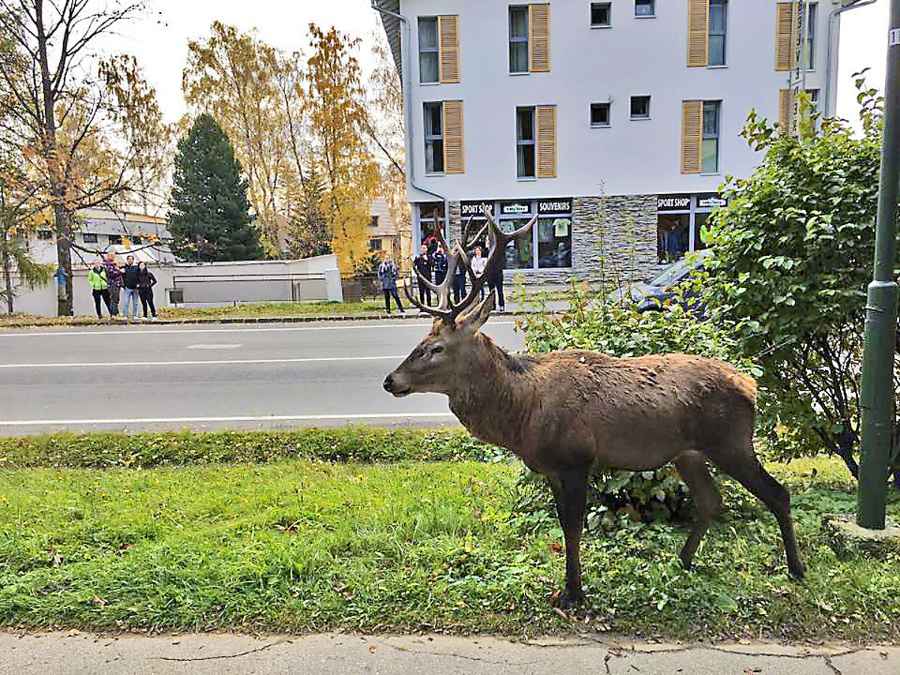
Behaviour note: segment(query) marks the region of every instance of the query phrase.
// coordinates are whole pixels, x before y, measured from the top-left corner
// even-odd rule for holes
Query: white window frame
[[[707,101],[703,100],[701,111],[701,162],[700,171],[701,175],[715,175],[720,173],[721,161],[721,118],[722,100],[713,100]],[[716,166],[714,170],[710,171],[703,166],[703,146],[706,140],[716,140]],[[707,134],[705,126],[705,121],[707,106],[714,105],[716,112],[716,125],[715,134]]]
[[[723,18],[723,29],[714,31],[712,27],[712,21],[708,21],[707,36],[707,66],[713,68],[727,67],[727,46],[728,42],[727,38],[728,20],[728,0],[708,0],[710,9],[713,3],[714,3],[722,6]],[[720,35],[722,39],[722,62],[714,64],[710,62],[710,52],[709,45],[713,37],[719,37]]]
[[[530,36],[528,33],[528,19],[529,9],[528,5],[519,5],[510,5],[508,9],[508,33],[509,55],[509,73],[517,75],[530,73],[529,54],[529,44]],[[512,16],[513,10],[520,11],[524,11],[526,18],[525,27],[526,33],[524,37],[514,37],[512,34]],[[522,44],[525,43],[525,65],[524,70],[513,70],[512,55],[512,44]]]
[[[446,171],[444,164],[444,158],[443,113],[443,101],[431,102],[423,102],[423,132],[424,142],[426,175],[443,175]],[[436,108],[442,125],[439,134],[434,134],[432,128],[429,134],[431,116],[429,113],[429,108]],[[429,155],[428,150],[430,144],[432,147],[432,165],[430,170],[428,166],[428,159]],[[434,168],[434,161],[439,155],[441,163],[440,171]],[[433,146],[438,140],[440,143],[441,152],[435,154]]]
[[[605,2],[590,2],[590,24],[591,28],[610,28],[612,25],[612,1],[607,1]],[[607,23],[595,23],[593,19],[593,14],[595,9],[606,9],[607,13]]]
[[[655,0],[634,0],[634,14],[635,18],[643,19],[656,17],[655,10]],[[649,6],[651,11],[648,13],[638,13],[638,6]]]
[[[536,180],[538,160],[537,156],[536,129],[536,106],[517,106],[515,123],[516,131],[516,155],[517,177],[520,180]],[[531,175],[519,175],[519,147],[531,146],[533,155],[533,165],[534,173]],[[520,111],[527,111],[531,111],[531,139],[519,139],[519,119]]]
[[[646,120],[650,119],[650,112],[651,96],[649,95],[630,96],[630,104],[629,111],[631,120]],[[646,113],[642,115],[638,115],[634,113],[634,107],[635,101],[640,99],[646,101]]]
[[[590,126],[593,128],[607,128],[611,126],[611,101],[601,101],[599,102],[594,102],[590,104]],[[605,107],[606,111],[606,117],[607,121],[604,123],[600,123],[594,122],[593,118],[594,106],[599,107]]]

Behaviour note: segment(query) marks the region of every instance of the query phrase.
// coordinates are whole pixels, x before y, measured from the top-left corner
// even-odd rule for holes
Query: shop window
[[[709,225],[708,220],[711,214],[709,213],[697,212],[694,217],[694,250],[709,248],[708,235],[708,229]]]
[[[95,233],[86,232],[82,235],[84,243],[97,243],[98,239],[98,235]]]
[[[538,254],[538,267],[542,269],[549,268],[571,268],[571,236],[572,222],[568,215],[541,217],[537,224]]]
[[[505,269],[533,269],[533,237],[532,232],[525,232],[512,241],[508,243],[505,253]],[[521,218],[507,219],[501,219],[498,224],[502,231],[509,232],[524,225],[530,220],[530,216]]]
[[[132,236],[131,239],[131,243],[134,245],[141,245],[143,242],[143,237],[139,236]]]
[[[658,217],[658,238],[657,245],[658,262],[663,263],[673,262],[683,256],[688,249],[689,239],[690,213],[678,214],[660,213]]]
[[[116,245],[122,245],[122,236],[118,234],[112,234],[108,236],[108,240],[109,244]]]
[[[593,2],[591,5],[591,27],[609,27],[611,24],[611,2]]]
[[[428,247],[429,253],[433,253],[436,250],[438,242],[435,236],[436,228],[441,228],[442,233],[444,230],[444,224],[443,203],[438,202],[436,203],[427,203],[419,205],[419,219],[420,233],[421,237],[420,241]]]
[[[37,231],[37,238],[40,240],[51,240],[53,237],[52,231],[48,229],[42,229]]]

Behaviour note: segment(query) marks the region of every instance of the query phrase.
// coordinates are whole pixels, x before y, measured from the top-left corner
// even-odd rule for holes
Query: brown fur
[[[756,382],[726,362],[685,354],[654,355],[632,358],[618,358],[589,350],[568,350],[523,357],[511,356],[478,331],[493,307],[491,295],[484,304],[453,324],[439,320],[412,354],[385,381],[385,388],[398,396],[425,390],[447,394],[451,410],[475,437],[508,449],[520,457],[529,468],[546,476],[552,486],[567,545],[567,579],[563,605],[582,598],[578,551],[585,506],[586,480],[593,466],[635,470],[654,469],[673,461],[693,494],[699,517],[680,555],[686,567],[722,501],[705,465],[708,460],[738,480],[769,507],[779,520],[791,572],[799,576],[803,573],[790,518],[789,495],[759,464],[752,449]]]

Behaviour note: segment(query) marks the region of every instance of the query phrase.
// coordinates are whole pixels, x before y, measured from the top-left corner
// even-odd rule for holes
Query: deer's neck
[[[482,440],[515,451],[522,447],[527,425],[534,407],[534,391],[528,375],[532,362],[508,354],[484,335],[478,334],[479,344],[473,358],[469,359],[448,395],[451,410],[471,433]]]

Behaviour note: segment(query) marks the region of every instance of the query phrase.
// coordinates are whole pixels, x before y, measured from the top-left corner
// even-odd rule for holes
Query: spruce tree
[[[210,115],[204,113],[197,118],[186,137],[179,140],[173,180],[168,227],[173,238],[172,249],[177,257],[186,261],[225,261],[259,259],[263,253],[249,212],[250,205],[247,195],[249,182],[241,177],[242,166],[235,157],[232,143],[217,122]]]

